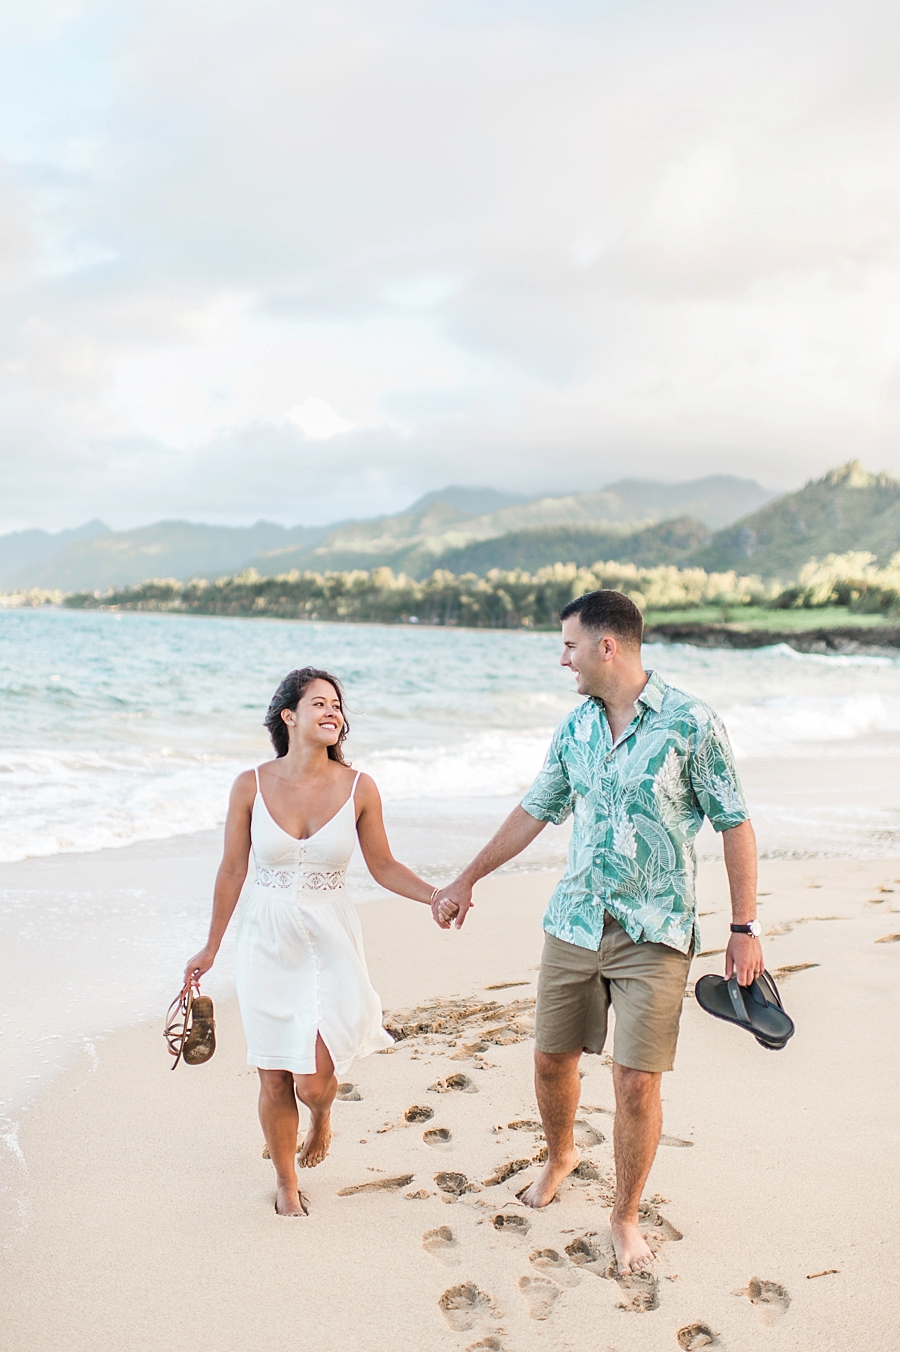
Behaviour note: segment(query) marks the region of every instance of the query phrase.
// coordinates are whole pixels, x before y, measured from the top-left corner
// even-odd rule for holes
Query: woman
[[[232,789],[226,825],[224,856],[218,872],[208,942],[187,964],[184,979],[196,983],[212,966],[242,889],[252,848],[256,881],[240,917],[236,955],[237,993],[248,1046],[248,1063],[257,1067],[260,1081],[259,1116],[277,1178],[276,1214],[283,1216],[305,1215],[296,1172],[299,1099],[310,1111],[309,1129],[299,1154],[299,1167],[315,1167],[326,1157],[331,1139],[330,1112],[338,1081],[355,1059],[392,1044],[381,1023],[381,1005],[366,970],[359,919],[345,892],[346,869],[357,835],[370,873],[384,888],[428,905],[437,891],[393,858],[385,832],[379,794],[371,777],[352,771],[341,750],[349,730],[339,681],[326,671],[304,668],[290,672],[276,691],[265,718],[277,758],[238,776]]]

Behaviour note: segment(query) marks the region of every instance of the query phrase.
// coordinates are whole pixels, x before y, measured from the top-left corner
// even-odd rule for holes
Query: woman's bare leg
[[[321,1037],[317,1033],[316,1050],[316,1073],[312,1075],[293,1075],[297,1098],[308,1107],[311,1114],[309,1128],[297,1162],[301,1168],[315,1167],[327,1157],[331,1139],[331,1128],[330,1121],[331,1107],[337,1091],[337,1083],[332,1059]]]
[[[277,1187],[276,1210],[280,1216],[297,1216],[306,1214],[300,1202],[295,1159],[299,1117],[294,1089],[294,1078],[290,1071],[257,1068],[260,1081],[259,1116],[271,1159],[276,1170]]]

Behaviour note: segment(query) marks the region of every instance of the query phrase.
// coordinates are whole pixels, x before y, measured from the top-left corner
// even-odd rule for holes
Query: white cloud
[[[657,1],[636,5],[530,0],[476,3],[239,0],[88,0],[40,7],[0,54],[0,238],[8,242],[0,278],[0,470],[8,519],[56,526],[102,512],[115,524],[161,513],[228,518],[322,519],[398,506],[423,489],[458,479],[542,491],[598,486],[626,471],[674,478],[725,469],[788,487],[851,455],[900,473],[899,186],[894,166],[899,97],[892,56],[900,15],[881,0],[822,0]]]
[[[307,396],[301,404],[288,411],[286,418],[313,440],[328,440],[338,435],[352,431],[355,424],[340,416],[324,399]]]

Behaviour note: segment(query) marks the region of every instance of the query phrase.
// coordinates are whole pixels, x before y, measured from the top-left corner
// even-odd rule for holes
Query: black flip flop
[[[785,1012],[777,987],[767,972],[763,972],[750,986],[741,987],[734,976],[729,980],[717,975],[707,975],[700,978],[695,985],[695,996],[702,1009],[715,1017],[735,1024],[752,1033],[760,1045],[771,1050],[782,1050],[795,1031],[794,1023]]]

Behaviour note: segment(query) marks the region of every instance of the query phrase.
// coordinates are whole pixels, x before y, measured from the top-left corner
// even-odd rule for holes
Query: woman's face
[[[344,723],[337,692],[329,682],[318,678],[307,687],[295,710],[284,710],[281,714],[289,729],[289,735],[317,745],[328,746],[336,744]]]

